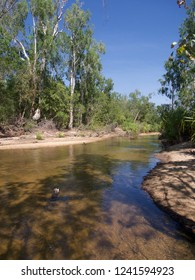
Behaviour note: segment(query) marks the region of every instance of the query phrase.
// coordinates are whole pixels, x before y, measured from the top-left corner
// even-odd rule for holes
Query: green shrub
[[[185,120],[185,124],[191,125],[190,126],[190,135],[191,141],[195,142],[195,111],[193,111],[191,116],[186,117]]]
[[[59,138],[64,138],[65,136],[66,135],[62,132],[59,132],[58,135]]]
[[[36,135],[36,139],[39,140],[44,140],[44,138],[41,132],[37,132]]]
[[[67,113],[60,111],[58,112],[57,113],[55,117],[55,122],[57,127],[60,128],[66,128],[68,124],[68,121],[69,117]]]
[[[134,123],[127,120],[123,123],[122,128],[123,130],[133,134],[134,135],[138,135],[140,131],[139,125],[138,123]]]
[[[159,123],[160,124],[156,123],[155,124],[151,124],[150,127],[151,130],[149,131],[154,132],[160,132],[161,128],[161,124]]]
[[[176,143],[189,140],[191,135],[191,130],[190,125],[189,123],[185,121],[187,116],[185,110],[181,107],[179,107],[174,110],[168,109],[170,110],[165,110],[162,114],[162,137],[174,143]]]
[[[140,124],[140,132],[142,133],[146,133],[151,132],[151,125],[145,122],[144,122]]]

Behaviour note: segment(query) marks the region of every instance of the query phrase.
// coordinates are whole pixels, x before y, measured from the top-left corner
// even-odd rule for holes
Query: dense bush
[[[174,143],[190,140],[191,134],[191,130],[190,123],[186,121],[187,116],[187,112],[181,107],[179,107],[174,110],[170,109],[163,112],[162,113],[162,137],[163,137]]]

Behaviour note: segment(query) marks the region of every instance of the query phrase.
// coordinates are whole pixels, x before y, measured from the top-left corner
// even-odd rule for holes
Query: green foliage
[[[140,124],[140,132],[143,133],[147,133],[152,131],[152,126],[149,124],[145,122],[144,122]]]
[[[187,12],[187,17],[184,21],[180,29],[180,32],[181,38],[178,44],[178,48],[177,51],[179,55],[181,55],[189,60],[193,61],[195,58],[195,1],[193,0],[192,0],[189,9],[188,8],[186,12]]]
[[[106,96],[102,91],[96,99],[94,105],[93,109],[92,107],[92,112],[90,124],[93,126],[99,126],[104,125],[102,126],[109,124],[109,100],[108,96]]]
[[[0,122],[3,123],[8,124],[12,118],[13,119],[15,116],[15,106],[14,101],[10,98],[6,98],[1,102],[0,107]]]
[[[127,133],[134,135],[132,136],[136,136],[140,133],[143,133],[156,132],[160,131],[160,125],[158,123],[150,124],[146,122],[133,122],[130,120],[126,120],[122,125],[123,130],[129,132]]]
[[[175,143],[185,141],[190,139],[190,133],[191,135],[190,127],[187,123],[187,122],[184,121],[187,116],[187,112],[181,107],[179,107],[174,110],[168,108],[164,108],[164,111],[162,111],[162,137],[163,137],[169,140],[170,142]]]
[[[50,80],[47,83],[47,87],[43,93],[42,100],[42,107],[43,113],[47,118],[48,119],[54,119],[55,122],[58,128],[66,127],[68,123],[68,112],[70,99],[68,90],[62,81],[58,81]]]
[[[55,9],[54,4],[52,0],[31,0],[31,5],[33,14],[37,17],[38,17],[43,20],[47,20],[52,18],[53,14],[54,12],[55,14]]]
[[[123,130],[128,132],[129,133],[133,134],[135,136],[139,134],[140,132],[139,126],[138,123],[134,123],[128,120],[126,120],[123,124],[122,126]]]
[[[161,123],[159,122],[155,122],[152,124],[150,124],[150,131],[148,132],[160,132],[161,130]]]
[[[149,97],[142,96],[140,92],[136,91],[130,94],[128,98],[119,94],[112,92],[108,95],[103,92],[96,98],[94,108],[92,109],[91,124],[93,126],[104,126],[112,124],[116,124],[122,127],[126,131],[134,135],[144,132],[159,131],[160,127],[159,123],[160,117],[158,113],[157,109],[153,103],[149,102]]]
[[[24,128],[26,132],[32,130],[33,124],[30,120],[36,107],[41,109],[41,117],[53,120],[58,128],[65,128],[74,126],[79,127],[85,125],[96,130],[104,126],[111,127],[118,125],[133,133],[153,130],[158,122],[158,114],[155,106],[150,101],[150,97],[142,96],[138,90],[127,97],[113,92],[114,85],[112,79],[106,79],[102,74],[101,55],[105,53],[105,48],[103,44],[95,41],[90,23],[90,13],[81,8],[81,2],[78,1],[65,10],[65,1],[47,0],[19,0],[0,21],[0,61],[1,65],[0,72],[0,122],[9,122],[14,119],[27,120]],[[69,81],[69,86],[64,85]]]
[[[57,112],[54,120],[55,120],[57,127],[61,129],[62,128],[64,128],[68,126],[68,123],[69,117],[67,113],[62,111],[58,111],[60,112]]]
[[[186,124],[190,126],[191,131],[190,136],[191,134],[191,141],[195,142],[195,111],[193,111],[191,115],[192,116],[185,117],[185,126]]]
[[[90,16],[88,11],[81,10],[81,3],[77,0],[75,5],[74,3],[68,11],[67,9],[65,16],[65,23],[66,33],[64,36],[64,40],[65,50],[67,54],[68,58],[68,65],[66,73],[68,79],[70,84],[70,106],[69,113],[70,115],[69,128],[71,128],[75,125],[80,125],[84,119],[88,122],[89,114],[90,109],[86,108],[91,106],[93,102],[92,99],[97,91],[97,80],[100,76],[101,64],[99,60],[99,53],[103,51],[102,44],[96,43],[92,36],[93,36],[93,32],[89,25]],[[78,102],[75,103],[75,95],[77,94],[76,99],[78,96],[79,91],[79,97]]]
[[[64,138],[65,136],[66,135],[62,132],[59,132],[58,135],[59,138]]]
[[[0,79],[0,101],[1,99],[0,106],[0,122],[4,123],[9,124],[9,122],[13,122],[17,117],[18,113],[19,101],[18,103],[19,98],[17,94],[14,90],[13,85],[14,84],[12,80],[6,80]]]
[[[44,140],[43,134],[41,132],[37,132],[36,135],[36,140]]]
[[[188,10],[187,11],[187,16],[179,31],[180,35],[179,42],[172,44],[172,49],[176,44],[177,48],[173,51],[169,59],[165,64],[165,68],[166,72],[161,81],[161,86],[160,92],[170,98],[172,102],[171,108],[161,108],[162,123],[162,129],[164,137],[173,142],[179,142],[185,140],[194,139],[194,117],[193,112],[195,108],[195,35],[195,0],[192,0]]]
[[[35,121],[31,120],[27,120],[24,126],[24,131],[26,132],[30,132],[35,128],[37,124],[36,125]]]

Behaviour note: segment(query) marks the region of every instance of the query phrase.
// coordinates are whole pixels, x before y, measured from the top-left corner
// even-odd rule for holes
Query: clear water
[[[133,140],[125,138],[114,138],[104,141],[91,144],[29,150],[18,150],[0,151],[0,248],[0,259],[128,259],[195,259],[195,240],[185,234],[177,223],[155,205],[146,192],[141,189],[141,183],[144,177],[155,165],[157,161],[154,157],[154,153],[159,150],[158,138],[149,136]],[[60,187],[60,196],[55,199],[50,198],[54,187]]]

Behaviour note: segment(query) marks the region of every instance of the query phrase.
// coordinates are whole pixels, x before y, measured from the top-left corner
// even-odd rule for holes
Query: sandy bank
[[[142,185],[143,189],[149,193],[156,203],[169,213],[176,219],[189,231],[195,234],[195,147],[190,143],[183,143],[183,144],[170,147],[168,150],[157,154],[157,156],[161,161],[149,174],[144,180]]]
[[[126,132],[119,128],[115,128],[113,132],[108,132],[104,131],[96,132],[90,130],[86,130],[82,131],[75,129],[69,131],[61,132],[56,129],[50,129],[42,127],[41,129],[37,129],[32,133],[26,134],[16,137],[5,137],[0,138],[0,150],[15,149],[30,149],[46,147],[53,147],[70,145],[81,144],[85,144],[104,140],[112,137],[125,136],[131,138]],[[154,135],[159,135],[159,133],[143,133],[139,136]],[[42,141],[37,139],[37,133],[40,133],[42,137]]]
[[[4,138],[0,139],[0,150],[15,149],[30,149],[46,147],[53,147],[70,145],[81,144],[85,144],[104,140],[113,137],[117,136],[117,135],[113,133],[108,133],[110,134],[107,134],[95,137],[83,136],[85,137],[71,136],[66,136],[62,138],[52,136],[45,138],[45,136],[43,140],[38,140],[37,141],[36,136],[30,135],[32,136],[25,136],[8,138]]]

